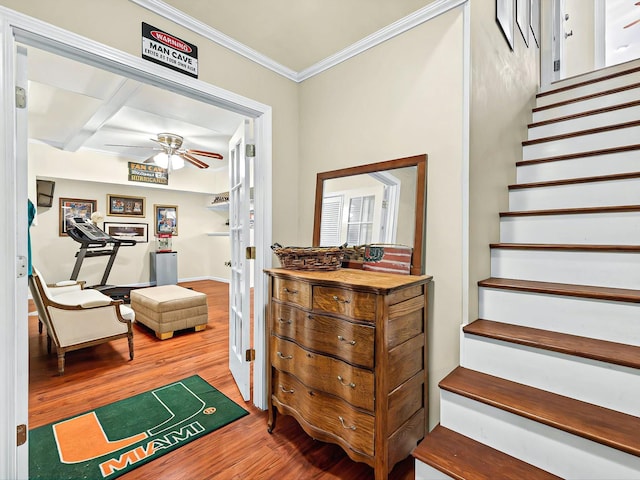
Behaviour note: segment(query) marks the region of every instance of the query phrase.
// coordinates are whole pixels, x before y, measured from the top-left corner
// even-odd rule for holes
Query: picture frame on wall
[[[145,217],[145,197],[141,197],[121,195],[107,194],[107,215],[110,216],[137,217]]]
[[[137,243],[148,243],[148,223],[128,223],[108,222],[104,222],[104,231],[111,236],[121,240],[133,240]]]
[[[514,48],[514,0],[496,0],[496,20],[501,29],[506,40],[511,50]]]
[[[516,0],[516,22],[524,40],[526,46],[529,47],[530,14],[530,0]]]
[[[530,25],[531,35],[536,44],[539,49],[540,45],[540,0],[531,0],[530,5]]]
[[[154,205],[155,231],[156,235],[163,233],[169,233],[174,236],[178,236],[178,206],[174,205],[158,205]]]
[[[92,200],[72,198],[59,198],[59,236],[68,236],[67,230],[71,227],[72,218],[81,218],[84,220],[90,220],[91,216],[97,209],[97,200]]]

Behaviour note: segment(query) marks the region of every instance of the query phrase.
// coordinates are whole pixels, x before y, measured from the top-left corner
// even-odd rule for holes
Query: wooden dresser
[[[376,480],[386,479],[394,465],[408,456],[428,431],[427,362],[427,290],[431,277],[377,273],[351,269],[332,271],[300,271],[280,269],[266,270],[269,280],[269,367],[268,392],[269,408],[268,431],[273,432],[277,413],[292,415],[312,438],[339,444],[354,461],[365,462],[374,468]]]

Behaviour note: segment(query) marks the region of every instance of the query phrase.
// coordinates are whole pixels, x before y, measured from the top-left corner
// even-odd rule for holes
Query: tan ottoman
[[[131,308],[135,311],[135,317],[137,321],[152,329],[160,340],[171,338],[175,331],[195,327],[195,331],[204,330],[208,322],[208,310],[206,298],[206,294],[198,292],[175,285],[165,285],[154,287],[135,289],[131,290],[130,299]]]

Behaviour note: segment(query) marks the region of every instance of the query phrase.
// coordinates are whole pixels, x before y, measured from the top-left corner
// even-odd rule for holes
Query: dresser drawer
[[[374,456],[374,419],[373,415],[358,411],[339,399],[309,388],[292,376],[280,371],[274,370],[272,380],[272,391],[276,402],[288,407],[293,410],[308,423],[318,429],[340,438],[347,443],[352,450],[370,456]]]
[[[273,278],[273,297],[278,300],[293,303],[307,309],[311,308],[311,288],[309,284],[301,281],[278,278]]]
[[[313,309],[343,315],[351,318],[369,321],[374,321],[376,317],[376,295],[372,293],[357,292],[344,289],[324,286],[313,286]]]
[[[324,355],[311,352],[290,341],[271,336],[271,364],[275,369],[290,373],[306,385],[310,387],[338,396],[350,404],[370,411],[374,411],[374,375],[372,371],[352,366],[340,360]]]
[[[333,317],[322,315],[310,314],[293,306],[273,302],[273,319],[272,332],[279,336],[289,338],[310,349],[336,356],[349,363],[372,369],[374,365],[374,352],[375,330],[373,326],[355,323]]]

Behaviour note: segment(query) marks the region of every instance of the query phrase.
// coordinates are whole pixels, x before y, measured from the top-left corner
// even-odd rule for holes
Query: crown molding
[[[471,0],[437,0],[405,17],[387,26],[334,54],[301,71],[297,72],[279,63],[267,56],[253,49],[175,8],[160,0],[130,0],[130,1],[204,37],[276,73],[296,82],[301,82],[329,69],[357,55],[413,28],[470,1]]]
[[[297,81],[301,82],[337,65],[361,53],[420,25],[459,6],[468,2],[470,0],[436,0],[430,4],[364,38],[340,51],[299,72],[297,76]]]
[[[160,0],[130,0],[130,1],[159,15],[212,41],[248,59],[293,81],[297,81],[297,72],[281,64],[221,32],[192,17]]]

